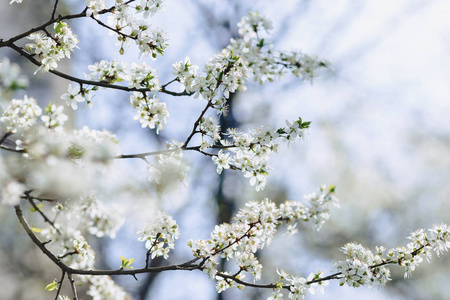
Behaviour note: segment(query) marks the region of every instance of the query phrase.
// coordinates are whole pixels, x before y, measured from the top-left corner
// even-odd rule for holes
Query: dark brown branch
[[[10,132],[6,132],[0,140],[0,145],[11,135],[13,134]]]
[[[97,275],[101,276],[112,275],[133,275],[145,273],[166,271],[173,270],[190,270],[200,269],[199,265],[193,263],[199,259],[197,258],[182,264],[174,265],[164,266],[149,268],[145,268],[129,270],[84,270],[74,269],[69,267],[65,264],[49,250],[46,247],[46,243],[40,241],[31,229],[23,215],[23,213],[19,205],[14,206],[18,218],[20,223],[30,238],[47,257],[51,260],[63,271],[69,274],[86,275]]]
[[[187,148],[187,146],[190,141],[196,132],[196,130],[200,123],[207,110],[211,107],[212,107],[212,100],[209,100],[203,111],[201,113],[197,120],[195,122],[192,130],[190,134],[184,143],[182,147],[183,148]]]
[[[55,199],[51,199],[39,197],[35,197],[35,196],[28,195],[29,198],[35,200],[43,202],[56,202],[59,200]]]
[[[64,264],[49,250],[45,247],[45,243],[41,242],[33,232],[27,222],[23,215],[23,213],[19,205],[15,205],[17,206],[14,206],[16,214],[18,218],[20,223],[32,241],[40,248],[43,253],[59,267],[64,271],[66,272],[72,270]]]
[[[52,12],[50,21],[51,19],[52,21],[55,17],[55,15],[57,8],[59,0],[55,0],[55,2]]]
[[[57,293],[55,297],[55,300],[58,300],[58,296],[59,296],[61,291],[63,282],[66,272],[64,271],[62,271],[62,275],[60,280],[59,283]]]
[[[62,233],[60,231],[55,225],[43,212],[34,202],[33,200],[29,195],[29,193],[25,193],[26,196],[25,197],[33,207],[35,211],[36,211],[43,217],[44,221],[48,223],[60,234]]]
[[[70,252],[69,252],[61,256],[58,256],[59,260],[60,259],[73,255],[78,254],[78,252],[74,251]]]
[[[18,153],[26,153],[26,151],[22,149],[20,150],[15,149],[11,148],[1,145],[0,144],[0,148],[4,150]]]
[[[142,92],[140,93],[150,92],[150,89],[146,88],[131,88],[124,86],[112,84],[106,82],[100,81],[95,81],[87,80],[72,76],[62,72],[55,70],[50,69],[49,72],[57,76],[71,81],[76,82],[81,85],[88,85],[107,88],[112,89],[120,90],[128,92]],[[11,44],[4,45],[14,50],[34,64],[39,67],[43,64],[33,57],[34,56],[13,43],[9,43]],[[192,95],[192,93],[182,92],[179,93],[166,90],[165,88],[161,88],[160,93],[168,94],[174,96],[187,96]],[[0,42],[0,47],[2,47],[1,44]]]
[[[172,80],[163,85],[162,86],[163,90],[165,88],[172,83],[178,81],[178,78],[176,78]]]

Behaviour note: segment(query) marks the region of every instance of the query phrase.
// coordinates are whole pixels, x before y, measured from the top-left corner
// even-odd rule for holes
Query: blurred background
[[[397,0],[327,1],[323,0],[247,1],[168,0],[164,12],[151,17],[152,26],[164,29],[171,40],[164,56],[155,61],[140,56],[133,45],[120,57],[114,38],[88,18],[68,23],[81,40],[71,60],[60,64],[60,69],[82,78],[88,65],[102,59],[132,62],[146,62],[157,69],[162,83],[172,80],[171,65],[189,55],[192,62],[201,66],[237,36],[237,22],[251,11],[258,11],[273,21],[272,38],[276,47],[286,50],[299,50],[328,59],[334,70],[310,84],[288,76],[279,81],[261,86],[250,82],[247,92],[230,96],[230,113],[220,124],[229,127],[239,127],[244,130],[265,124],[282,128],[287,120],[301,118],[313,122],[307,140],[281,149],[271,160],[272,170],[265,190],[257,193],[240,173],[227,170],[218,176],[211,160],[196,153],[184,153],[190,169],[187,183],[168,193],[160,196],[149,188],[148,195],[139,199],[123,197],[111,198],[111,203],[129,203],[124,215],[128,218],[115,240],[105,239],[90,241],[97,252],[98,268],[118,268],[118,255],[136,258],[135,266],[144,263],[145,245],[136,241],[136,231],[156,208],[164,209],[174,216],[181,228],[182,236],[168,261],[154,260],[153,265],[185,262],[192,256],[185,242],[190,239],[208,238],[216,223],[226,222],[246,202],[267,197],[276,201],[299,200],[322,184],[335,184],[342,208],[333,210],[330,220],[319,233],[307,224],[301,224],[299,235],[289,237],[278,234],[272,244],[258,255],[264,267],[262,283],[275,282],[277,267],[297,275],[305,276],[320,269],[329,275],[333,262],[343,258],[338,249],[348,242],[358,242],[372,249],[380,244],[390,248],[407,244],[410,231],[440,223],[450,223],[449,204],[450,184],[450,39],[449,2],[444,0]],[[166,102],[171,115],[165,128],[159,136],[135,122],[127,93],[118,91],[100,91],[95,95],[93,109],[81,107],[74,116],[73,128],[79,128],[85,124],[94,129],[107,129],[117,134],[123,154],[145,152],[162,149],[168,140],[184,141],[205,103],[198,99],[160,95],[161,100]],[[60,273],[33,245],[19,226],[12,208],[1,207],[0,212],[0,299],[46,299],[51,297],[43,288]],[[445,255],[419,267],[407,281],[399,267],[392,266],[393,280],[385,289],[339,287],[337,282],[330,282],[323,295],[309,295],[307,299],[447,299],[450,292],[450,259]],[[201,272],[166,272],[132,278],[114,278],[135,299],[266,299],[271,291],[247,288],[242,291],[231,289],[218,295],[208,277]],[[6,0],[0,4],[0,38],[6,39],[44,22],[49,18],[54,1],[36,0],[10,6]],[[32,76],[36,67],[1,48],[0,57],[6,56],[20,64],[31,83],[28,93],[43,103],[57,102],[69,83],[49,74]],[[118,166],[124,176],[135,178],[137,185],[148,185],[146,168],[142,161],[119,161]],[[81,12],[85,1],[60,1],[60,14]]]

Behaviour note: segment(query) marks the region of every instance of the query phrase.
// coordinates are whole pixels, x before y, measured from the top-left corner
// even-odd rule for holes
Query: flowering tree
[[[164,193],[186,179],[190,169],[183,160],[183,153],[189,151],[210,157],[219,175],[225,170],[240,172],[258,192],[264,190],[268,176],[270,155],[278,150],[280,143],[290,144],[306,136],[311,122],[300,119],[286,122],[286,126],[277,129],[268,125],[245,132],[237,128],[221,128],[217,118],[227,116],[229,94],[245,91],[247,82],[252,79],[260,84],[275,81],[285,75],[292,75],[309,82],[330,67],[330,63],[313,55],[279,50],[270,40],[271,21],[255,12],[243,17],[238,24],[239,36],[201,68],[188,58],[172,65],[173,79],[161,84],[156,70],[144,62],[128,65],[123,62],[102,60],[87,67],[84,79],[57,70],[59,61],[68,58],[77,49],[78,38],[67,23],[74,19],[90,18],[117,37],[118,51],[124,56],[130,44],[136,44],[140,56],[158,59],[169,45],[164,30],[150,28],[148,19],[165,7],[163,0],[117,1],[111,7],[103,0],[86,0],[86,8],[77,14],[58,15],[58,0],[54,1],[49,20],[21,34],[0,40],[0,48],[9,48],[37,66],[35,74],[49,72],[68,81],[68,91],[61,96],[69,108],[75,110],[82,104],[93,106],[93,96],[105,89],[127,91],[137,121],[159,134],[165,127],[169,114],[166,104],[157,96],[163,94],[175,97],[193,97],[203,104],[189,134],[181,141],[168,141],[166,149],[142,153],[121,154],[116,136],[110,132],[93,130],[85,126],[77,130],[71,130],[64,125],[68,119],[63,107],[51,103],[42,109],[35,99],[20,91],[27,88],[28,80],[16,64],[2,57],[0,68],[1,135],[0,178],[2,204],[13,206],[18,220],[27,235],[48,259],[60,269],[60,278],[48,284],[45,289],[56,292],[55,299],[78,299],[77,284],[88,284],[88,294],[95,299],[128,299],[125,291],[113,282],[110,276],[135,276],[145,273],[199,270],[205,272],[214,283],[219,293],[231,287],[268,289],[274,292],[268,299],[281,299],[285,294],[291,299],[304,299],[308,292],[322,291],[329,281],[338,280],[340,285],[359,286],[383,286],[391,279],[388,265],[398,264],[408,278],[425,257],[429,262],[434,252],[439,256],[450,247],[450,229],[444,224],[435,226],[427,232],[422,229],[411,232],[407,246],[390,249],[381,246],[372,251],[356,243],[345,244],[341,249],[346,259],[334,263],[329,274],[319,271],[304,277],[277,269],[278,281],[271,283],[260,283],[262,266],[257,257],[258,251],[269,245],[278,228],[285,225],[288,234],[296,234],[298,221],[312,222],[315,229],[319,231],[329,218],[330,206],[338,206],[334,186],[320,186],[317,192],[305,196],[307,202],[287,201],[279,205],[268,199],[250,202],[236,214],[232,221],[215,226],[210,239],[190,240],[187,245],[192,251],[192,259],[183,262],[153,267],[150,262],[158,257],[168,258],[180,234],[179,226],[171,216],[154,208],[154,217],[137,232],[137,238],[147,250],[144,265],[136,267],[126,253],[118,258],[120,264],[116,270],[100,270],[95,268],[95,254],[84,236],[113,237],[124,222],[124,216],[101,200],[108,195],[118,195],[130,187],[124,178],[120,184],[111,185],[108,175],[116,166],[116,160],[141,159],[148,169],[148,179],[158,193]],[[221,269],[218,263],[219,258],[234,261],[229,269]],[[64,283],[71,288],[71,297],[61,294]],[[37,223],[30,225],[29,220],[38,214]]]

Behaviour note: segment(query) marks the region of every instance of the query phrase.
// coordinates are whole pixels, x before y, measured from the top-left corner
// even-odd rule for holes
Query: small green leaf
[[[300,124],[301,126],[301,128],[309,128],[309,127],[311,123],[311,121],[306,121],[308,122],[304,122]]]
[[[120,256],[121,261],[122,265],[121,264],[121,269],[126,268],[133,269],[133,267],[131,265],[134,261],[136,259],[132,258],[128,259],[124,257]]]
[[[42,229],[34,227],[34,224],[31,228],[31,231],[38,233],[42,232]]]
[[[58,287],[58,284],[55,279],[52,283],[48,284],[45,288],[45,290],[49,291],[53,291],[54,290]]]
[[[43,204],[40,204],[36,205],[37,209],[33,207],[28,210],[32,213],[33,212],[35,212],[39,210],[43,207]]]
[[[264,44],[264,39],[261,39],[257,45],[257,47],[262,48]]]
[[[60,21],[58,21],[56,26],[55,27],[55,31],[57,34],[60,33],[63,28],[67,26],[66,24]]]
[[[328,188],[329,193],[334,193],[335,191],[336,186],[332,185],[331,184]]]

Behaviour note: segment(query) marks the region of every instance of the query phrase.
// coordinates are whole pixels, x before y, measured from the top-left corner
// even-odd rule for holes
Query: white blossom
[[[90,286],[87,294],[92,297],[93,300],[102,300],[106,299],[111,300],[125,300],[129,298],[123,289],[116,284],[114,282],[109,276],[90,276],[89,279]]]
[[[23,99],[12,99],[8,105],[4,109],[0,121],[4,123],[6,127],[7,131],[13,133],[30,128],[36,123],[37,119],[42,113],[42,109],[38,106],[35,99],[26,95],[25,95]]]
[[[89,16],[93,16],[94,18],[98,18],[99,16],[99,12],[107,7],[106,5],[106,1],[104,0],[85,0],[86,8],[87,6],[86,14],[89,18]]]
[[[64,125],[64,123],[68,120],[68,116],[63,113],[63,106],[57,106],[54,104],[50,104],[45,108],[44,113],[45,114],[41,116],[41,120],[44,124],[44,125],[50,129],[61,130]]]
[[[55,34],[54,38],[40,32],[31,33],[28,37],[33,42],[26,45],[26,49],[33,50],[35,54],[39,55],[42,64],[35,73],[36,73],[40,70],[47,71],[57,68],[58,61],[65,57],[70,58],[73,51],[77,46],[78,40],[76,36],[67,25],[66,23],[58,21],[54,23]]]
[[[179,238],[180,232],[178,226],[175,221],[172,217],[162,212],[158,211],[157,215],[153,223],[145,225],[142,229],[137,232],[139,242],[140,241],[145,241],[145,247],[151,251],[151,258],[162,256],[166,259],[168,258],[169,251],[174,248],[174,244],[175,240]]]
[[[78,86],[72,86],[72,84],[68,84],[68,92],[64,93],[61,97],[61,99],[65,101],[67,105],[71,107],[75,111],[78,107],[78,103],[80,102],[84,102],[85,99],[83,98],[81,94],[80,87]]]
[[[159,101],[159,98],[155,95],[151,98],[149,98],[148,94],[143,95],[143,94],[134,91],[130,98],[130,102],[135,110],[136,112],[134,119],[140,121],[142,128],[148,127],[152,129],[156,128],[157,134],[163,129],[167,121],[169,114],[165,103]]]

